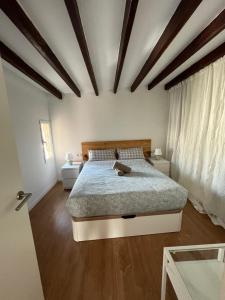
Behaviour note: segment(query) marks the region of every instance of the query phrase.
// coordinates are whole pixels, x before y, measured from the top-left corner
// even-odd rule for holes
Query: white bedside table
[[[163,159],[158,160],[153,157],[149,157],[151,158],[148,158],[149,162],[157,169],[163,173],[168,176],[170,175],[170,161]]]
[[[64,189],[72,189],[75,182],[82,168],[83,164],[82,162],[75,162],[77,163],[70,165],[72,164],[66,163],[64,164],[61,169],[61,172],[63,184]]]

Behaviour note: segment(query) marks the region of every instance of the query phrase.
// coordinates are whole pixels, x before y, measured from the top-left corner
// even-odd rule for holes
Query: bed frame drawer
[[[84,221],[75,221],[72,219],[74,241],[80,241],[92,240],[122,237],[131,236],[144,235],[161,233],[170,232],[176,232],[180,231],[181,227],[182,217],[182,210],[181,212],[168,214],[145,216],[139,216],[131,215],[131,218],[121,218]]]

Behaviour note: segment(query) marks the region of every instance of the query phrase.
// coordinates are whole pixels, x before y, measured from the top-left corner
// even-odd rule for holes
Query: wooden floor
[[[174,233],[93,241],[75,243],[72,237],[72,228],[70,218],[65,208],[65,203],[69,193],[63,190],[61,183],[58,183],[39,203],[31,212],[30,216],[45,298],[47,300],[138,300],[156,300],[160,299],[162,254],[164,246],[216,243],[225,242],[225,230],[212,224],[206,215],[201,215],[188,203],[184,211],[182,229],[180,233]],[[167,300],[176,299],[172,288],[169,284],[167,291]]]

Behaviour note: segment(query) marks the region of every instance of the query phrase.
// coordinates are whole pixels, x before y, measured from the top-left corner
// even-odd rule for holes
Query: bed
[[[157,170],[144,159],[132,159],[120,161],[132,168],[132,172],[121,177],[115,175],[115,171],[112,168],[114,160],[98,161],[87,161],[84,166],[72,190],[66,205],[68,210],[72,217],[73,235],[75,241],[93,240],[98,239],[139,235],[179,231],[181,227],[182,216],[182,212],[187,200],[187,191],[171,179]],[[83,154],[84,159],[87,159],[88,149],[101,149],[113,147],[115,148],[120,147],[130,147],[138,145],[144,149],[145,156],[149,156],[151,140],[133,141],[95,142],[82,144]]]

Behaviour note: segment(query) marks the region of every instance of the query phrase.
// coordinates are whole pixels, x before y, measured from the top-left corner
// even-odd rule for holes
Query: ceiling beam
[[[172,17],[167,25],[165,29],[145,63],[138,75],[132,84],[131,88],[131,92],[135,91],[138,86],[156,63],[160,57],[178,33],[194,12],[202,1],[203,0],[181,0],[181,1]]]
[[[14,24],[24,35],[28,40],[36,49],[42,56],[53,68],[64,81],[73,91],[79,98],[81,95],[80,91],[60,62],[55,55],[37,29],[33,24],[16,0],[1,0],[0,7],[3,11]]]
[[[41,86],[49,92],[55,96],[60,99],[62,99],[62,93],[51,84],[33,69],[27,64],[15,53],[11,50],[4,44],[0,41],[0,49],[1,57],[10,64],[17,69],[23,73],[28,77]]]
[[[121,36],[120,46],[119,50],[117,66],[113,91],[114,91],[115,94],[117,91],[118,86],[123,66],[127,49],[132,29],[136,12],[137,7],[139,0],[126,0],[125,12],[124,13],[123,26]]]
[[[163,71],[148,84],[148,90],[150,90],[170,74],[177,68],[187,60],[211,40],[223,30],[225,29],[225,9],[198,35],[178,56],[175,57],[175,58]]]
[[[99,94],[95,76],[94,73],[91,61],[87,44],[82,24],[78,6],[76,0],[64,0],[71,22],[81,50],[84,60],[88,72],[96,95],[98,96]]]
[[[184,71],[173,79],[168,83],[165,85],[165,89],[167,90],[176,85],[182,81],[183,81],[192,75],[209,65],[214,62],[220,58],[225,55],[225,42],[212,51],[197,62]]]

